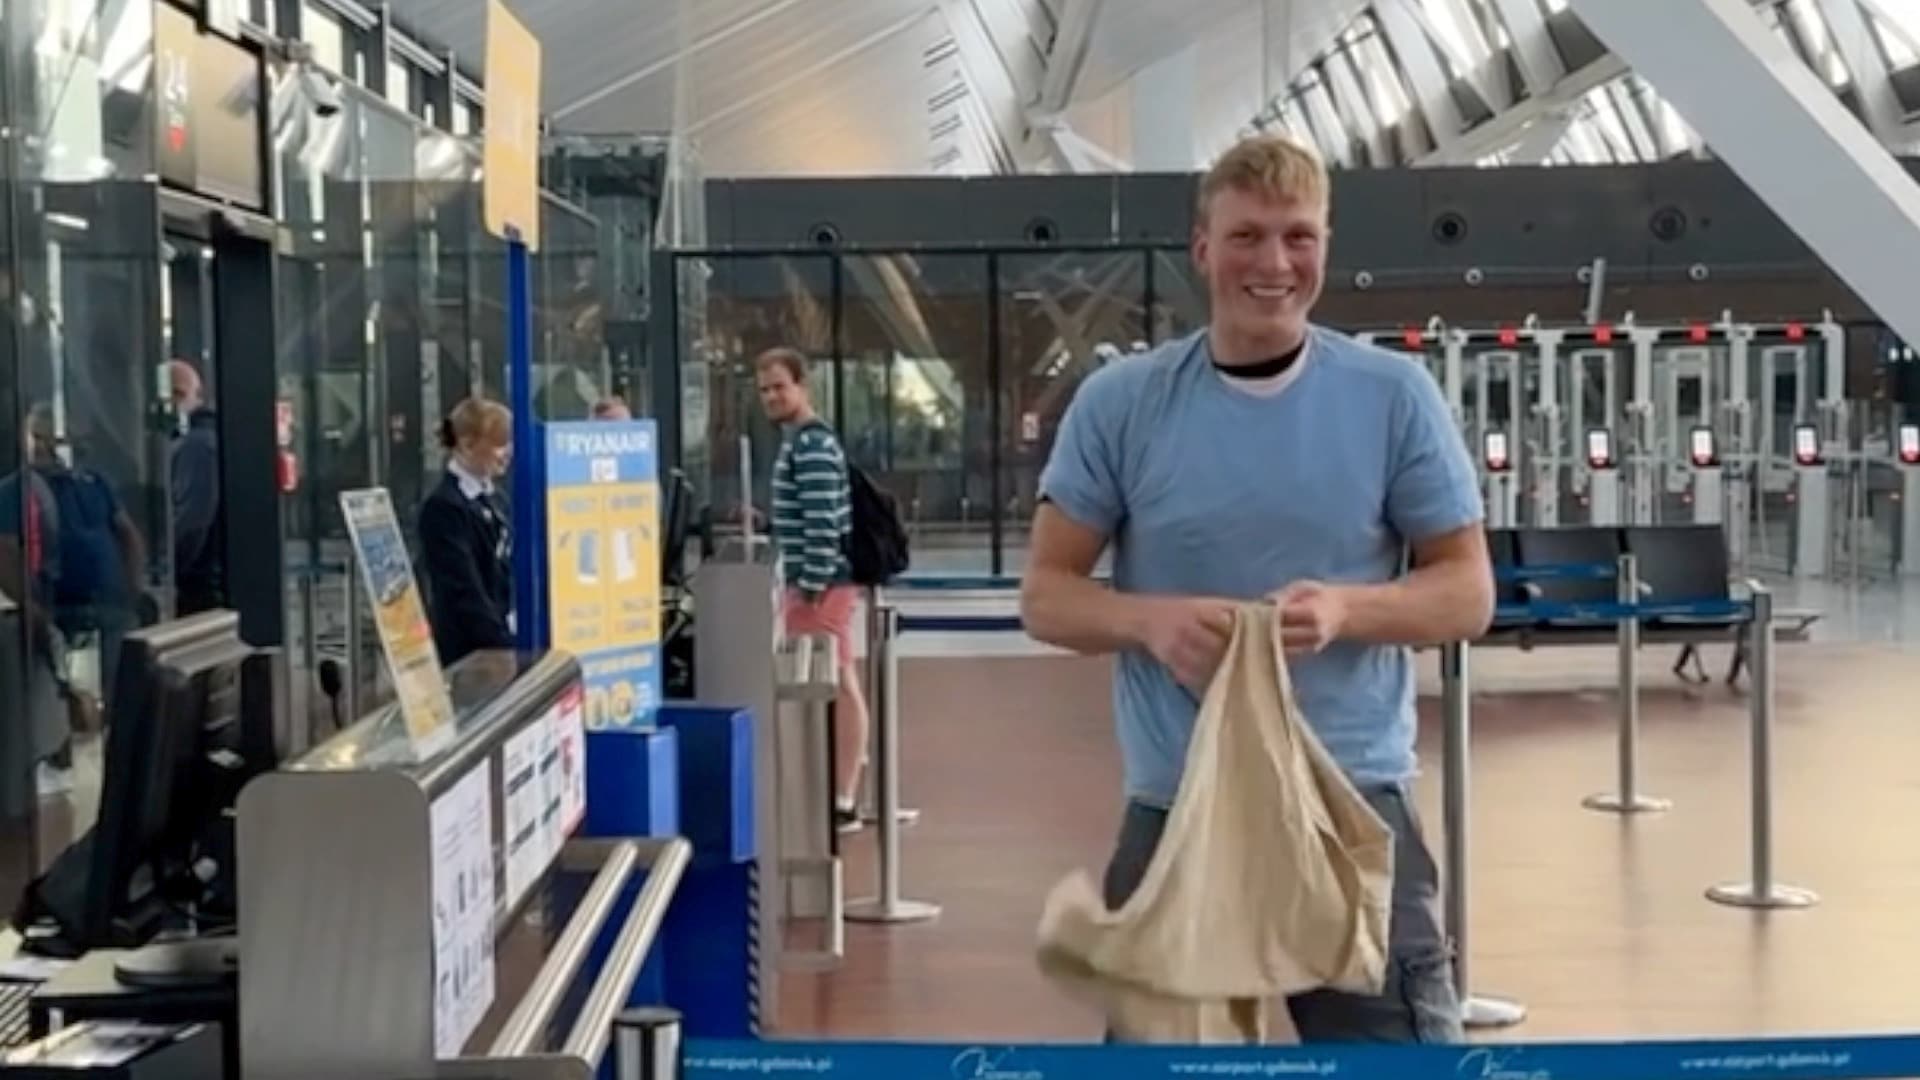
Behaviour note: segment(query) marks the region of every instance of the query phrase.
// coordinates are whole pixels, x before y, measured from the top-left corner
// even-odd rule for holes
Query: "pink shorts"
[[[790,587],[786,591],[784,601],[785,632],[790,636],[813,634],[831,635],[835,640],[838,659],[842,665],[850,664],[854,658],[852,626],[860,602],[860,590],[856,585],[843,584],[830,587],[813,603],[808,603],[798,590]]]

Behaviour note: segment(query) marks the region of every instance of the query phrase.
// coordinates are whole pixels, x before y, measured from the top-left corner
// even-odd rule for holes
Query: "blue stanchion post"
[[[513,581],[517,647],[528,652],[545,648],[547,641],[545,550],[543,492],[543,444],[532,395],[533,337],[531,303],[531,261],[528,246],[517,236],[506,244],[507,274],[507,359],[509,399],[513,425],[513,461],[511,484],[513,530]]]

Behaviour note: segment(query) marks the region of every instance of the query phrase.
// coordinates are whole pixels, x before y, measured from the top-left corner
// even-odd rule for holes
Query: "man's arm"
[[[1040,503],[1030,539],[1029,565],[1021,589],[1021,614],[1026,631],[1037,640],[1083,654],[1094,655],[1141,648],[1165,666],[1177,681],[1196,693],[1203,692],[1218,667],[1233,631],[1236,602],[1220,598],[1120,593],[1091,579],[1091,571],[1107,541],[1101,533],[1077,522],[1049,502]]]
[[[1021,585],[1020,610],[1025,629],[1031,637],[1048,644],[1086,654],[1109,653],[1141,644],[1138,598],[1123,595],[1092,579],[1092,571],[1108,540],[1101,532],[1075,521],[1049,501],[1042,501],[1037,509],[1030,536],[1028,567]]]
[[[1304,583],[1285,589],[1277,596],[1283,640],[1290,648],[1315,650],[1335,640],[1394,645],[1424,646],[1478,638],[1488,630],[1495,604],[1495,594],[1483,527],[1476,523],[1413,544],[1414,568],[1403,578],[1379,584],[1330,585],[1316,582]]]
[[[1392,426],[1393,453],[1385,509],[1388,526],[1409,540],[1414,565],[1408,574],[1391,582],[1358,584],[1299,583],[1282,589],[1276,598],[1283,642],[1292,650],[1315,651],[1336,640],[1414,646],[1477,638],[1487,631],[1496,597],[1483,525],[1482,497],[1472,461],[1432,376],[1421,372],[1407,382],[1396,405]]]

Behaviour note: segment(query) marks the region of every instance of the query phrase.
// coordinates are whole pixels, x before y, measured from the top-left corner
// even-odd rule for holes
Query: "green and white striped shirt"
[[[837,438],[828,426],[816,419],[789,432],[774,462],[772,478],[772,534],[780,554],[783,579],[809,597],[849,578],[849,567],[843,546],[852,527],[847,460]]]

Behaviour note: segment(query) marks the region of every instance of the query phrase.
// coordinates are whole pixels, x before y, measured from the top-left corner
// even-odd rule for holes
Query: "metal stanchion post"
[[[1636,556],[1623,553],[1619,558],[1616,578],[1618,603],[1627,609],[1617,623],[1619,648],[1618,669],[1618,785],[1615,792],[1591,795],[1582,804],[1592,810],[1628,814],[1665,811],[1671,807],[1670,800],[1638,794],[1637,785],[1637,765],[1639,714],[1639,616],[1632,609],[1641,601]]]
[[[1464,1025],[1470,1028],[1507,1027],[1518,1023],[1526,1017],[1525,1005],[1505,999],[1471,994],[1468,963],[1469,945],[1469,778],[1470,692],[1466,643],[1454,641],[1441,647],[1443,722],[1443,804],[1446,874],[1445,928],[1453,945],[1454,976]]]
[[[867,696],[870,717],[877,715],[884,692],[884,680],[879,661],[878,644],[881,634],[881,609],[885,602],[880,588],[876,586],[868,590],[867,625]],[[879,796],[876,770],[870,764],[879,757],[879,725],[871,722],[869,736],[869,766],[863,770],[860,796],[862,821],[875,824],[879,817]],[[920,816],[919,808],[896,807],[895,818],[902,825],[916,824]]]
[[[897,650],[898,610],[882,603],[879,617],[880,636],[872,647],[883,690],[873,709],[877,740],[876,779],[879,790],[879,811],[876,824],[879,834],[878,857],[879,895],[849,904],[844,912],[847,920],[874,923],[903,923],[929,920],[940,914],[938,905],[900,898],[899,789],[899,687]]]
[[[678,1080],[681,1074],[682,1034],[682,1017],[677,1010],[659,1006],[628,1009],[613,1020],[612,1041],[614,1052],[614,1080]]]
[[[1750,634],[1749,665],[1751,728],[1751,844],[1752,876],[1749,882],[1722,884],[1706,890],[1709,900],[1731,906],[1763,909],[1808,907],[1818,902],[1817,894],[1806,889],[1774,882],[1772,874],[1772,804],[1771,733],[1775,700],[1773,594],[1757,581],[1752,583]]]

